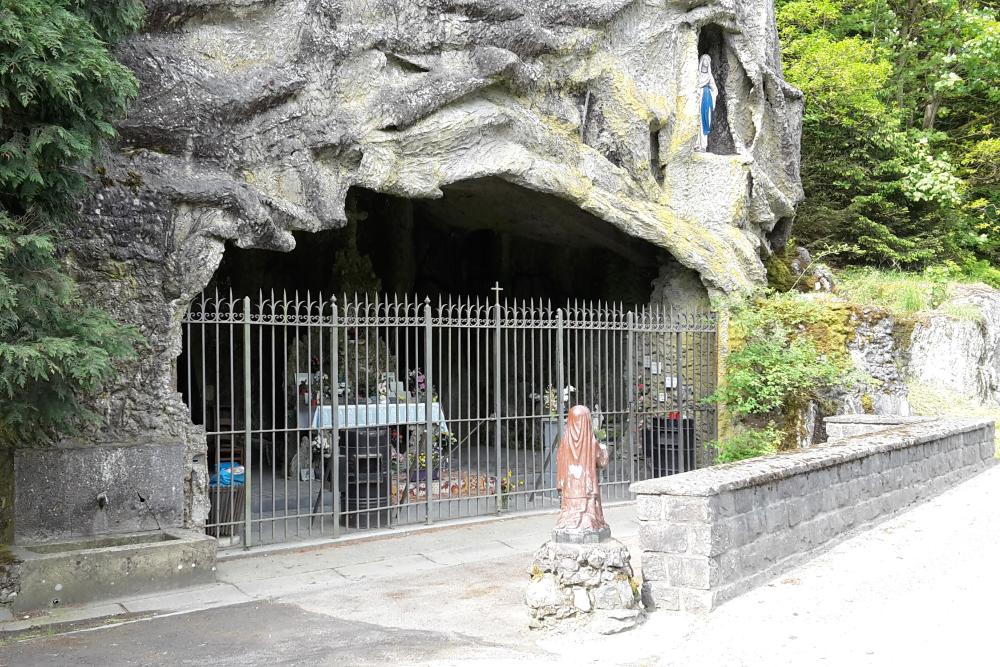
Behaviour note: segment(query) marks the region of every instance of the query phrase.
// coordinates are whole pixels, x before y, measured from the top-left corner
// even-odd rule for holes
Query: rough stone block
[[[696,497],[664,496],[665,508],[665,517],[668,521],[689,523],[690,522],[707,522],[712,520],[716,513],[711,501],[708,497]]]
[[[626,608],[631,604],[634,596],[629,581],[622,579],[616,579],[602,584],[592,591],[595,608],[604,610]]]
[[[752,488],[748,488],[735,492],[736,510],[737,514],[743,514],[752,510],[754,503],[755,490]]]
[[[765,514],[763,510],[756,509],[746,513],[744,516],[746,522],[748,542],[751,542],[755,540],[765,532]]]
[[[822,491],[816,491],[805,497],[805,516],[810,518],[819,515],[823,509],[823,498]]]
[[[686,590],[682,592],[682,600],[683,610],[688,613],[697,615],[706,614],[714,608],[714,593],[709,591],[694,591]]]
[[[670,584],[677,587],[706,590],[715,584],[718,576],[718,562],[716,558],[706,557],[694,558],[679,556],[667,556],[668,575]]]
[[[658,521],[662,519],[663,511],[663,505],[661,496],[647,495],[638,495],[636,502],[636,507],[637,519],[640,521]]]
[[[981,459],[986,460],[994,458],[995,444],[992,442],[982,442],[979,446],[979,454]]]
[[[836,535],[846,530],[847,526],[845,522],[843,514],[840,510],[837,510],[824,515],[830,525],[832,534]]]
[[[753,492],[752,504],[754,510],[764,510],[776,501],[775,484],[769,484],[754,487]]]
[[[851,498],[848,484],[841,482],[833,487],[837,507],[841,508],[847,505],[851,502]]]
[[[688,524],[688,550],[687,555],[694,556],[716,556],[732,548],[730,531],[727,523],[721,522],[710,524]]]
[[[723,534],[724,545],[724,549],[739,547],[745,545],[750,541],[748,524],[746,515],[740,515],[724,520],[721,525]]]
[[[766,528],[769,533],[773,533],[782,530],[788,526],[788,514],[787,505],[784,501],[767,508],[765,516],[765,522]]]
[[[866,523],[872,520],[876,514],[876,508],[872,500],[864,500],[856,504],[856,512],[857,520],[861,523]]]
[[[962,466],[962,452],[958,448],[947,452],[947,462],[948,468],[953,470]]]
[[[663,582],[656,582],[644,581],[641,588],[641,598],[643,606],[650,610],[654,609],[671,610],[676,611],[680,610],[680,591],[676,588],[669,585]]]
[[[963,462],[965,466],[972,465],[976,461],[978,457],[978,453],[974,447],[970,446],[963,448]]]
[[[861,478],[853,478],[846,481],[848,493],[852,503],[863,497],[863,483]]]
[[[740,576],[741,568],[741,555],[736,552],[730,552],[719,556],[719,583],[724,584],[737,580]]]
[[[857,511],[855,505],[848,505],[840,510],[838,514],[846,527],[850,528],[856,525],[858,521]]]
[[[800,523],[804,517],[804,500],[800,498],[791,498],[786,501],[785,505],[787,509],[788,521],[788,526],[793,527]]]
[[[763,565],[764,560],[763,555],[763,550],[756,545],[752,545],[739,550],[739,560],[741,572],[752,573],[758,571]]]
[[[644,551],[641,556],[641,560],[640,565],[643,579],[647,581],[669,582],[666,561],[667,556],[663,553],[652,551]]]
[[[835,510],[837,506],[835,490],[833,486],[829,486],[820,492],[821,496],[821,511],[825,513]]]
[[[717,501],[718,512],[720,517],[730,517],[734,516],[738,513],[736,507],[736,492],[729,491],[718,494]]]
[[[778,484],[778,494],[781,499],[797,498],[802,496],[806,487],[804,476],[799,475],[784,479]]]
[[[639,543],[644,550],[668,553],[684,553],[687,549],[687,527],[681,524],[673,523],[644,523],[639,525]]]

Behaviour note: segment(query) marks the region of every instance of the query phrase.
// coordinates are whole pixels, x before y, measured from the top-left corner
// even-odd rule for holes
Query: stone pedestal
[[[643,620],[644,614],[639,601],[638,586],[633,574],[628,549],[615,539],[595,543],[568,543],[549,541],[537,550],[530,571],[531,579],[526,592],[526,602],[531,612],[530,628],[585,629],[602,634],[612,634],[633,628]]]

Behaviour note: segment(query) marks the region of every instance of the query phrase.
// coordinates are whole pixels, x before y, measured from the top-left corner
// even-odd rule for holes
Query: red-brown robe
[[[598,531],[607,526],[602,509],[597,468],[606,466],[608,462],[608,450],[593,434],[590,410],[584,406],[574,406],[569,412],[565,432],[560,442],[557,455],[557,488],[561,493],[561,507],[557,522],[556,529],[589,531]]]

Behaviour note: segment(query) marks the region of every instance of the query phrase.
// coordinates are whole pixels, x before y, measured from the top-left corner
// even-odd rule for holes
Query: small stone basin
[[[14,545],[12,553],[20,562],[20,590],[10,606],[14,613],[48,609],[103,600],[115,599],[215,582],[216,541],[203,533],[180,529],[108,535],[65,542]]]
[[[60,543],[48,543],[24,546],[24,550],[39,554],[52,554],[70,551],[86,551],[111,547],[147,544],[179,539],[178,537],[162,531],[151,533],[135,533]]]

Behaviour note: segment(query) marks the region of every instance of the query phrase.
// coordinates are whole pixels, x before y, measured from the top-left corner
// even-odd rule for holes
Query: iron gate
[[[498,286],[495,298],[428,299],[259,293],[255,299],[211,292],[196,298],[183,320],[184,346],[178,365],[178,383],[195,420],[207,433],[212,509],[207,532],[246,545],[471,516],[559,506],[555,483],[555,452],[567,408],[578,403],[592,408],[596,434],[610,447],[610,462],[600,475],[605,499],[626,499],[630,482],[696,468],[713,458],[706,448],[716,435],[715,406],[705,402],[716,381],[716,315],[708,311],[683,312],[652,306],[630,309],[615,303],[575,301],[556,308],[548,301],[503,299]]]

